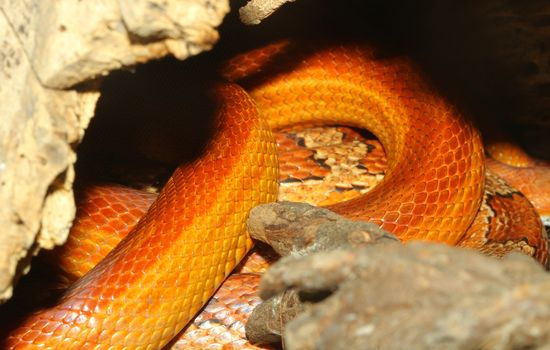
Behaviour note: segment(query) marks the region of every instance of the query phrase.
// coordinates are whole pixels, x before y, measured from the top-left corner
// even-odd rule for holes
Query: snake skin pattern
[[[381,56],[371,47],[353,45],[321,46],[311,51],[300,44],[282,42],[237,57],[226,65],[223,72],[224,77],[243,86],[250,95],[234,84],[221,84],[214,89],[219,121],[216,134],[202,158],[195,163],[177,169],[151,207],[128,236],[94,268],[72,286],[57,305],[28,317],[4,342],[5,348],[116,349],[158,349],[163,347],[191,320],[253,244],[244,229],[249,209],[258,204],[275,200],[278,179],[275,146],[270,130],[295,125],[324,124],[344,124],[371,130],[386,148],[388,169],[384,182],[364,196],[328,207],[346,217],[373,221],[403,240],[420,239],[456,244],[461,241],[479,211],[484,191],[485,177],[484,151],[477,130],[426,83],[407,60]],[[538,238],[539,245],[532,247],[542,264],[548,259],[546,241]],[[123,226],[137,219],[139,208],[120,217],[117,225]],[[540,225],[538,231],[524,233],[542,238]],[[84,252],[74,260],[88,260]],[[97,210],[109,211],[109,207],[98,206]]]

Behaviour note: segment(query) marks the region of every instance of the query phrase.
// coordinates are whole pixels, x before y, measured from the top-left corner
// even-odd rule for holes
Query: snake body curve
[[[404,240],[421,239],[458,244],[478,213],[484,190],[484,151],[477,130],[426,83],[405,59],[379,58],[375,49],[364,46],[350,45],[328,46],[305,51],[299,44],[281,42],[237,57],[224,67],[223,76],[245,87],[254,102],[235,84],[220,85],[215,90],[219,120],[218,131],[202,157],[195,164],[177,169],[158,198],[134,230],[101,262],[74,285],[56,306],[31,316],[4,341],[7,348],[122,349],[156,349],[166,345],[204,304],[253,243],[246,234],[245,223],[249,209],[258,204],[275,200],[277,186],[276,149],[269,130],[300,124],[344,124],[369,129],[380,139],[388,155],[388,171],[383,183],[363,197],[334,205],[329,208],[349,218],[373,221]],[[540,246],[542,260],[546,259],[546,246]]]

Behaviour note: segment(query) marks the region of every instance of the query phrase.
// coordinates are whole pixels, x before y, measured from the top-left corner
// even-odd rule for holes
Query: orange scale
[[[425,172],[424,175],[424,179],[429,180],[436,178],[436,167],[434,162],[432,160],[430,163],[430,169]]]
[[[100,325],[97,318],[93,317],[90,317],[88,321],[88,325],[87,325],[90,330],[86,337],[87,340],[92,342],[96,344],[100,336],[100,332],[97,329]]]
[[[105,216],[100,213],[95,213],[97,214],[92,214],[89,219],[92,222],[97,226],[102,225],[104,225],[108,223],[108,220]]]
[[[96,213],[99,212],[99,207],[92,202],[88,202],[86,203],[82,203],[84,204],[78,206],[78,210],[81,211],[83,211],[87,213],[87,215],[91,215]]]
[[[400,213],[396,211],[389,211],[388,213],[387,211],[383,217],[383,221],[386,222],[396,222],[400,215]]]
[[[427,216],[432,217],[434,216],[437,210],[437,205],[435,204],[427,204],[426,207],[424,214]]]
[[[382,224],[379,224],[379,225],[382,229],[387,231],[390,232],[395,232],[395,230],[397,226],[396,224],[392,222],[388,222],[382,221]]]
[[[125,222],[117,218],[118,219],[112,219],[110,222],[110,226],[114,231],[119,232],[125,230],[126,230],[127,226]]]
[[[436,210],[435,215],[440,220],[446,219],[447,211],[448,206],[438,206]]]
[[[457,173],[457,167],[456,163],[453,163],[448,165],[448,173],[449,177],[451,177]]]
[[[419,197],[420,198],[427,195],[425,191],[427,186],[426,182],[418,182],[415,186],[414,191]]]
[[[385,209],[386,209],[386,212],[398,212],[399,208],[401,204],[400,203],[399,198],[395,198],[395,200],[391,202],[388,203]]]
[[[88,252],[84,250],[79,249],[75,249],[71,255],[72,259],[77,260],[87,260],[89,256]]]
[[[425,204],[418,204],[420,205],[415,205],[414,210],[413,208],[412,214],[417,215],[422,215],[426,212],[427,208],[427,205]]]
[[[444,177],[440,179],[438,185],[438,190],[441,191],[448,191],[449,186],[450,182],[449,178],[448,177]]]
[[[401,214],[397,220],[397,224],[402,225],[403,229],[404,228],[410,224],[410,220],[411,222],[413,216],[409,214]]]
[[[34,329],[27,331],[27,332],[21,339],[26,342],[32,342],[36,339],[41,335],[41,330],[35,330]]]
[[[416,206],[412,203],[404,203],[400,205],[399,212],[403,214],[407,214],[412,213],[415,207]]]
[[[134,215],[132,215],[128,213],[125,213],[119,216],[119,218],[124,222],[126,227],[129,225],[132,225],[136,223],[139,218]]]
[[[130,193],[118,193],[113,191],[108,195],[103,195],[102,198],[106,199],[112,207],[113,204],[120,203],[120,204],[124,203],[123,200],[127,200],[130,196]],[[124,191],[124,190],[125,189],[121,190]]]
[[[403,241],[408,240],[414,238],[408,232],[408,227],[407,225],[395,224],[395,225],[392,232],[395,236],[400,237]],[[406,236],[405,234],[406,232]]]
[[[437,190],[439,181],[438,182],[437,178],[426,183],[425,191],[426,191],[432,195],[433,195],[433,192]],[[430,203],[434,203],[432,202],[431,202],[428,200]]]
[[[117,212],[114,210],[109,206],[109,207],[102,208],[100,211],[100,214],[104,216],[106,218],[110,218],[115,217],[117,216]]]
[[[88,232],[92,232],[97,229],[98,225],[94,222],[90,216],[81,216],[83,217],[76,218],[71,229],[71,233],[80,231],[85,233]],[[70,241],[70,237],[69,235],[69,239]]]
[[[456,135],[458,141],[461,146],[467,142],[466,135],[464,132],[465,131],[460,130]]]
[[[450,192],[447,190],[443,190],[445,191],[440,192],[439,197],[439,201],[442,202],[446,202],[450,197]]]
[[[464,158],[464,153],[462,151],[462,147],[460,147],[454,150],[454,158],[455,162],[457,162]],[[462,171],[463,173],[463,170]]]
[[[450,177],[449,182],[449,188],[454,190],[459,188],[460,184],[464,183],[465,179],[464,180],[464,175],[454,175]]]
[[[463,173],[465,173],[467,168],[467,164],[465,160],[464,159],[460,159],[458,162],[458,172],[462,174]]]
[[[416,236],[419,230],[415,228],[418,227],[422,224],[424,223],[424,216],[422,215],[413,215],[409,223],[410,226],[413,227],[411,234],[411,235]]]
[[[95,207],[99,209],[102,208],[109,207],[109,202],[105,199],[100,197],[94,199],[93,203],[90,203],[91,207],[92,205]]]
[[[453,164],[454,164],[454,156],[452,152],[449,151],[444,153],[445,154],[444,157],[443,156],[445,166],[449,166]]]

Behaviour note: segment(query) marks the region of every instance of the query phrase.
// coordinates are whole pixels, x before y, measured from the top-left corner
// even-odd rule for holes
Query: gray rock
[[[249,224],[252,234],[275,246],[278,252],[286,255],[270,268],[261,281],[260,296],[268,300],[255,311],[247,326],[247,335],[251,341],[261,343],[279,342],[282,335],[285,349],[549,349],[550,339],[550,277],[540,264],[531,258],[519,253],[512,253],[500,260],[485,256],[474,250],[452,247],[441,244],[414,242],[406,245],[396,244],[392,236],[378,229],[372,231],[361,226],[354,226],[331,212],[302,204],[278,203],[265,205],[252,211]],[[336,237],[327,242],[325,234],[329,232]],[[365,232],[363,240],[351,239],[362,236],[352,232]],[[284,243],[285,237],[292,243]],[[391,242],[395,244],[371,244]]]

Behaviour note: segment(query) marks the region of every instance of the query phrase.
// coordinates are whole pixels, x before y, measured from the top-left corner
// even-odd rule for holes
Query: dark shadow
[[[205,78],[194,68],[194,60],[183,62],[171,58],[167,58],[136,67],[134,71],[118,71],[111,74],[103,83],[95,115],[78,150],[79,160],[77,164],[77,174],[112,181],[113,174],[128,171],[138,171],[156,166],[172,168],[179,164],[189,162],[200,156],[202,151],[213,133],[214,111],[216,105],[208,95],[210,80]]]

